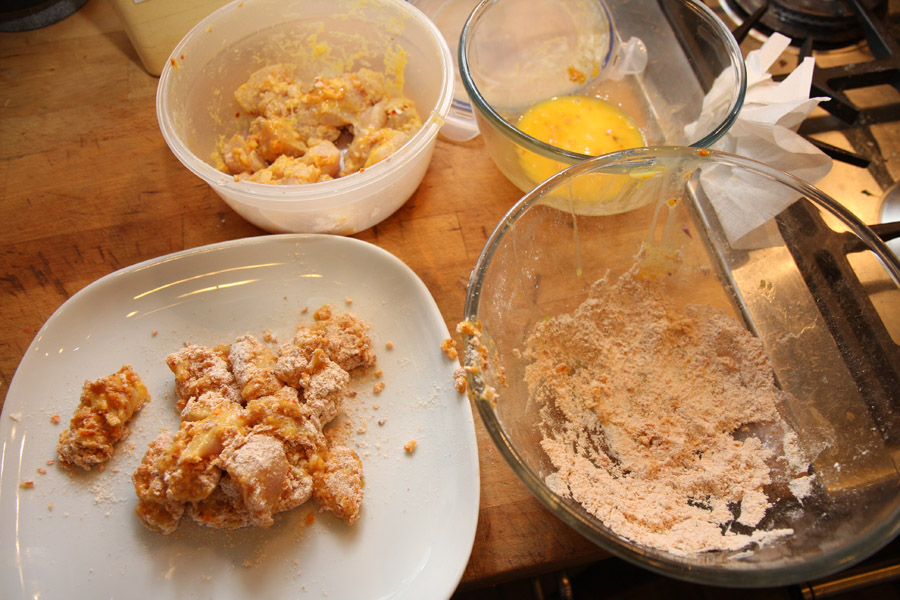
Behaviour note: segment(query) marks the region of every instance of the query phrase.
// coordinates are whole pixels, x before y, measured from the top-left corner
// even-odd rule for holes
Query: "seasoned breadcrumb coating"
[[[75,411],[67,429],[60,434],[57,449],[61,465],[68,467],[77,466],[87,470],[110,459],[117,443],[126,437],[130,431],[126,425],[135,412],[139,411],[150,398],[146,387],[131,366],[125,365],[116,373],[94,380],[86,381],[83,385],[79,405]]]

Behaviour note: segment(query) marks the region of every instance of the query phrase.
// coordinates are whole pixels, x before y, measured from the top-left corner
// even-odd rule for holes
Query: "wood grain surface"
[[[36,31],[0,34],[0,290],[3,302],[0,317],[0,406],[23,354],[46,319],[70,297],[91,282],[118,269],[169,253],[212,243],[266,234],[232,212],[205,184],[181,165],[168,149],[158,129],[155,110],[156,78],[147,74],[107,1],[91,0],[79,12],[61,22]],[[479,139],[459,145],[439,139],[430,168],[416,194],[395,214],[377,226],[355,235],[396,255],[414,270],[431,292],[451,332],[461,318],[469,273],[490,231],[521,194],[493,165]],[[606,554],[564,525],[531,496],[502,459],[476,416],[476,427],[481,463],[481,506],[475,542],[461,587],[469,588],[603,558]]]

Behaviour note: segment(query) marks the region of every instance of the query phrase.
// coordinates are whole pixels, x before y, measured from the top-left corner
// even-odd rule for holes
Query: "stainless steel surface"
[[[895,223],[900,222],[900,182],[897,182],[885,190],[881,198],[880,221],[883,223]],[[898,237],[887,241],[888,246],[892,249],[894,253],[900,256],[900,237]]]
[[[799,131],[808,137],[869,160],[868,167],[861,167],[836,160],[830,174],[815,185],[843,204],[866,224],[883,223],[882,199],[884,192],[900,181],[900,91],[889,85],[876,85],[844,90],[844,94],[862,111],[858,119],[849,123],[819,108],[802,124]],[[812,52],[816,59],[817,68],[829,69],[876,61],[866,42],[862,41],[845,48]],[[889,0],[887,13],[881,23],[896,45],[900,45],[900,0]],[[802,50],[792,47],[780,58],[775,75],[788,73],[796,67]],[[705,0],[733,30],[739,25],[732,14],[723,7],[724,0]],[[745,53],[760,46],[765,36],[754,32],[743,41],[742,48]]]
[[[900,255],[900,238],[892,239],[900,219],[900,91],[900,0],[887,0],[886,14],[875,23],[874,30],[882,36],[882,43],[875,39],[871,48],[868,41],[863,40],[843,48],[812,51],[818,71],[817,81],[832,82],[823,76],[839,77],[844,72],[890,67],[890,85],[885,84],[883,78],[876,84],[838,91],[839,99],[859,110],[856,114],[819,108],[801,125],[799,132],[812,141],[826,145],[838,153],[845,152],[851,160],[835,160],[831,172],[816,185],[851,211],[866,224],[873,225],[894,253]],[[900,562],[893,556],[884,562],[860,568],[798,587],[803,598],[822,598],[853,593],[877,583],[896,580],[900,575]],[[900,339],[900,318],[897,307],[892,308],[879,301],[877,292],[869,291],[870,299],[880,312],[889,332],[888,346]],[[778,65],[778,73],[786,74],[795,68],[806,49],[814,46],[808,38],[788,51]],[[734,30],[742,24],[727,0],[706,0]],[[752,30],[741,45],[745,53],[760,46],[767,36]],[[893,432],[879,432],[873,427],[862,427],[871,434],[874,445],[889,443]],[[873,471],[893,472],[897,459],[895,451],[877,454],[892,457]],[[840,439],[850,435],[855,439],[861,429],[841,432]],[[860,285],[867,289],[864,272],[860,270]],[[826,453],[819,466],[828,465],[831,457]],[[822,474],[837,475],[841,472],[824,469]],[[842,3],[841,11],[849,11],[849,3]],[[753,0],[748,5],[756,7],[764,3]],[[840,481],[840,477],[828,477],[834,482]],[[869,8],[873,2],[861,2]],[[835,86],[825,85],[830,90]]]

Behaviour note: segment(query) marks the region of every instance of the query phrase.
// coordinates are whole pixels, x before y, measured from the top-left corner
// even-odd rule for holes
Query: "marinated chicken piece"
[[[372,137],[376,142],[366,157],[363,167],[367,168],[387,158],[398,150],[409,141],[410,137],[406,133],[389,129],[382,129],[374,133]]]
[[[182,411],[189,400],[206,392],[215,392],[227,399],[241,403],[241,396],[227,358],[229,350],[228,346],[219,347],[215,349],[196,345],[190,345],[168,356],[165,361],[175,376],[176,392],[178,396],[177,407]]]
[[[353,523],[358,519],[363,495],[363,481],[362,465],[358,456],[350,447],[338,445],[329,449],[322,462],[313,472],[313,496],[318,504],[349,524]]]
[[[291,112],[291,106],[302,93],[294,79],[295,66],[286,64],[275,64],[260,69],[253,73],[248,80],[236,90],[234,95],[237,102],[244,111],[268,117],[285,116]]]
[[[293,121],[289,118],[272,118],[266,119],[261,117],[254,120],[251,126],[251,135],[257,145],[256,150],[263,159],[270,163],[283,155],[293,157],[303,156],[308,151],[308,145],[293,125]]]
[[[388,99],[383,99],[361,112],[353,124],[357,134],[370,130],[376,130],[381,129],[387,126],[387,113]]]
[[[384,75],[369,69],[360,69],[359,71],[329,80],[318,78],[314,87],[319,93],[334,99],[338,104],[338,110],[348,124],[353,123],[358,115],[387,96],[387,83]]]
[[[371,166],[383,160],[401,148],[422,125],[421,121],[414,105],[407,98],[394,98],[382,100],[366,110],[354,124],[356,134],[348,148],[341,175],[346,175]]]
[[[270,165],[257,166],[252,172],[248,170],[235,175],[235,180],[244,180],[262,183],[299,184],[321,182],[330,180],[339,175],[339,170],[341,162],[341,153],[333,143],[325,140],[316,143],[301,156],[285,155],[278,156]]]
[[[258,144],[256,140],[249,140],[238,134],[234,134],[223,146],[221,154],[228,172],[237,174],[252,173],[266,168],[268,164],[257,149]]]
[[[320,140],[311,146],[305,156],[309,163],[313,165],[319,169],[323,176],[327,176],[332,178],[337,176],[340,168],[341,154],[339,150],[335,144],[326,140]]]
[[[367,168],[386,158],[395,152],[407,142],[410,138],[406,133],[389,129],[380,129],[376,130],[367,130],[356,136],[347,151],[343,168],[340,175],[344,176],[358,171],[363,168]]]
[[[116,373],[94,380],[84,382],[78,406],[74,412],[68,428],[59,435],[57,450],[61,464],[69,468],[77,466],[87,470],[110,459],[115,449],[115,445],[129,434],[126,422],[150,400],[148,390],[131,366],[125,365]]]
[[[287,156],[280,156],[270,165],[254,172],[235,175],[235,181],[249,181],[268,184],[300,184],[315,183],[330,180],[334,177],[323,173],[321,169],[305,157],[295,158]]]
[[[422,125],[421,119],[415,106],[409,99],[401,97],[389,99],[385,107],[386,117],[386,123],[384,127],[411,135],[420,129]]]
[[[423,125],[413,102],[405,97],[389,97],[385,75],[366,69],[332,78],[317,77],[306,85],[298,79],[294,65],[269,65],[255,72],[235,93],[235,99],[246,115],[255,116],[246,135],[236,134],[223,143],[219,151],[226,171],[237,179],[270,184],[296,184],[320,182],[351,174],[385,159],[407,142]],[[348,137],[346,157],[342,160],[337,144]]]

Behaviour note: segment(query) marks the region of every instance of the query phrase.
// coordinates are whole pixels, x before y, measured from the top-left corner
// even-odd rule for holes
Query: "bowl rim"
[[[477,113],[504,135],[517,144],[544,157],[571,164],[594,158],[594,156],[567,150],[546,143],[523,132],[503,117],[491,106],[480,92],[471,75],[467,53],[471,39],[470,30],[490,7],[499,0],[481,0],[469,16],[462,30],[457,53],[460,77]],[[718,32],[728,47],[732,66],[737,74],[734,84],[735,93],[726,118],[701,139],[690,144],[691,147],[708,148],[721,139],[736,121],[743,106],[747,87],[747,72],[741,49],[736,39],[726,25],[709,7],[695,0],[676,0],[698,14]],[[598,0],[603,6],[613,27],[614,23],[604,0]]]
[[[874,527],[868,536],[854,540],[843,547],[840,555],[826,554],[800,564],[782,566],[724,569],[686,562],[683,558],[626,540],[596,519],[590,520],[585,513],[562,501],[523,460],[493,409],[496,396],[481,376],[481,333],[478,312],[484,278],[494,255],[507,234],[514,230],[517,220],[548,193],[569,178],[597,169],[627,169],[651,165],[657,157],[690,158],[740,168],[789,185],[827,210],[865,243],[895,280],[900,283],[900,260],[874,232],[845,207],[823,192],[798,177],[756,160],[720,151],[684,146],[660,146],[629,149],[596,157],[560,171],[527,193],[504,215],[488,238],[470,274],[464,307],[464,321],[474,325],[475,334],[465,328],[459,328],[462,338],[462,361],[466,373],[467,393],[477,409],[492,441],[513,471],[533,496],[565,523],[590,541],[614,555],[663,575],[696,583],[735,588],[769,587],[793,584],[823,577],[856,564],[891,541],[900,531],[900,505],[881,523]]]
[[[370,2],[397,10],[427,31],[439,54],[443,77],[437,101],[423,120],[423,126],[399,149],[386,158],[362,171],[328,181],[302,184],[267,184],[249,181],[236,181],[233,176],[217,169],[191,151],[175,132],[166,95],[167,87],[176,70],[172,64],[197,37],[225,16],[239,9],[245,12],[252,3],[244,0],[233,0],[211,13],[189,30],[172,51],[162,70],[156,92],[156,110],[159,127],[170,150],[183,165],[220,193],[239,194],[241,203],[257,207],[299,211],[304,210],[303,204],[327,200],[332,202],[344,194],[351,194],[359,190],[374,187],[380,182],[387,185],[398,170],[424,153],[432,146],[449,112],[453,98],[454,66],[451,52],[442,34],[420,9],[403,0],[370,0]],[[302,0],[271,0],[271,4],[302,4]],[[354,202],[355,198],[347,198],[343,203]]]

